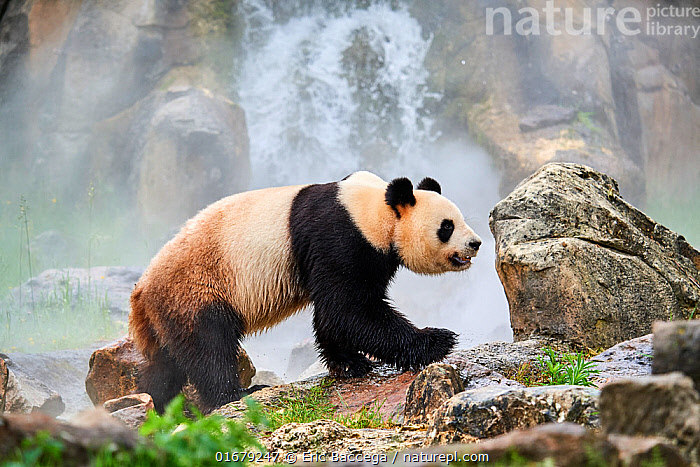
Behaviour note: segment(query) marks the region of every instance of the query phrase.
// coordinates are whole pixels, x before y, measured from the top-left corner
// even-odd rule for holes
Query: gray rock
[[[297,381],[303,381],[317,378],[328,375],[328,370],[325,364],[321,360],[317,360],[297,377]]]
[[[664,375],[657,375],[636,379],[619,380],[609,383],[602,388],[599,403],[601,424],[605,433],[618,434],[633,436],[659,436],[677,445],[679,449],[696,462],[700,461],[700,397],[694,387],[691,379],[677,372]]]
[[[128,139],[122,152],[113,148],[105,149],[105,160],[118,165],[125,156],[133,161],[131,174],[123,174],[135,187],[135,197],[141,224],[156,236],[169,237],[174,229],[205,206],[223,197],[248,188],[250,172],[247,129],[243,110],[232,102],[207,90],[186,86],[175,86],[165,91],[156,91],[139,103],[138,108],[121,116],[109,125],[104,125],[104,134],[112,134],[125,125]]]
[[[286,380],[295,380],[302,372],[308,368],[318,360],[319,356],[312,338],[308,338],[294,346],[291,351],[285,376]]]
[[[654,335],[654,355],[651,373],[660,374],[679,371],[690,377],[694,383],[696,390],[700,391],[700,320],[676,321],[668,323],[655,323],[653,327]]]
[[[271,370],[257,369],[254,376],[253,376],[250,384],[253,386],[257,385],[274,386],[278,386],[284,384],[286,382]]]
[[[378,460],[381,453],[388,457],[388,461],[392,456],[385,453],[418,448],[425,440],[422,432],[401,431],[384,429],[350,429],[337,422],[329,420],[318,420],[307,423],[292,423],[284,425],[276,430],[268,437],[262,439],[269,452],[288,464],[311,462],[320,462],[327,461],[334,464],[343,462],[343,456],[355,466],[358,455],[361,457],[374,455]],[[335,460],[332,455],[339,456]]]
[[[456,394],[464,390],[462,382],[458,374],[452,366],[444,363],[433,363],[421,371],[409,387],[406,396],[406,402],[404,410],[404,424],[417,424],[430,423],[434,416],[434,412],[442,406],[444,402]]]
[[[427,433],[431,443],[436,444],[459,442],[471,442],[479,439],[490,438],[517,429],[526,428],[545,423],[571,421],[593,428],[598,425],[597,408],[598,389],[575,386],[550,386],[523,388],[512,388],[492,386],[462,392],[449,399],[436,413],[434,422]]]
[[[1,358],[4,362],[6,372],[3,378],[3,392],[2,397],[5,411],[9,413],[25,413],[41,412],[56,418],[64,411],[65,405],[59,394],[28,374],[25,370],[10,359]]]
[[[519,128],[524,132],[534,131],[543,128],[560,124],[566,124],[572,122],[576,117],[577,113],[575,109],[552,105],[542,105],[529,110],[525,116],[519,121]]]
[[[589,360],[596,364],[596,369],[600,372],[591,378],[599,385],[614,380],[625,378],[649,376],[651,372],[654,349],[654,341],[652,333],[647,335],[626,341],[616,345],[593,357]]]
[[[496,267],[509,302],[512,325],[516,341],[534,335],[548,335],[592,348],[612,346],[622,341],[648,334],[654,321],[689,317],[700,300],[700,253],[689,245],[682,236],[667,229],[620,198],[616,182],[608,176],[581,165],[569,164],[548,164],[518,186],[508,197],[497,204],[491,212],[490,227],[496,239]]]
[[[69,419],[80,411],[94,407],[85,390],[84,381],[88,371],[88,363],[90,356],[94,349],[73,349],[31,354],[32,353],[13,353],[9,355],[13,362],[34,379],[40,381],[52,390],[58,393],[65,405],[65,409],[59,416],[63,419]]]
[[[537,362],[537,357],[545,355],[543,348],[551,344],[549,340],[539,338],[513,342],[491,342],[478,345],[469,349],[458,349],[446,357],[445,362],[455,366],[460,372],[465,371],[461,376],[464,381],[470,379],[470,374],[474,374],[474,362],[498,373],[514,374],[525,363]]]

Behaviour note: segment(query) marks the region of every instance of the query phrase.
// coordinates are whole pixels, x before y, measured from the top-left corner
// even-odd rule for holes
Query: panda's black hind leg
[[[202,412],[207,413],[229,402],[239,400],[241,393],[238,365],[240,342],[244,332],[243,322],[239,314],[226,302],[208,304],[197,313],[198,318],[194,330],[187,340],[179,353],[179,360],[192,385],[196,388]]]
[[[161,348],[152,359],[147,360],[145,364],[139,369],[139,379],[138,386],[140,391],[150,394],[153,400],[155,408],[158,413],[163,413],[164,409],[168,402],[180,392],[187,379],[185,374],[181,371],[174,359],[169,354],[166,348]]]

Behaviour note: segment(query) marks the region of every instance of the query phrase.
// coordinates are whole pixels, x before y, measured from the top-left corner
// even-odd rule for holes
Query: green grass
[[[127,450],[112,443],[101,447],[95,447],[89,453],[89,465],[106,467],[127,465],[131,467],[150,466],[190,466],[195,465],[212,466],[221,464],[221,459],[217,460],[217,454],[244,453],[230,463],[234,465],[246,465],[255,459],[264,459],[264,448],[249,431],[246,424],[258,425],[263,423],[260,410],[256,403],[250,399],[246,400],[248,407],[244,421],[229,420],[217,415],[204,416],[192,406],[186,408],[184,398],[181,394],[169,404],[161,417],[151,410],[146,421],[139,430],[142,440],[133,450]],[[6,466],[63,465],[66,460],[63,454],[68,451],[62,440],[53,438],[44,432],[31,439],[24,440],[21,447],[5,460]],[[189,411],[193,416],[185,415]]]
[[[117,194],[93,184],[76,200],[64,200],[48,189],[38,188],[33,191],[23,192],[17,189],[28,187],[0,183],[0,352],[48,351],[85,346],[103,339],[110,339],[124,332],[124,327],[110,323],[108,313],[109,297],[97,296],[90,282],[81,284],[72,279],[45,296],[39,296],[26,280],[50,268],[83,267],[119,265],[144,265],[160,245],[145,243],[149,236],[136,231],[133,208],[128,209]],[[31,242],[37,235],[48,230],[57,230],[66,243],[65,250],[57,256],[52,244],[44,251],[38,250]],[[81,292],[77,301],[68,300],[71,291],[79,288]],[[24,283],[14,300],[10,298],[10,291]]]
[[[82,290],[79,280],[73,279],[66,275],[62,281],[63,287],[54,290],[47,296],[36,297],[36,301],[27,303],[21,307],[16,303],[10,302],[4,311],[3,327],[0,331],[0,352],[8,353],[15,352],[37,352],[68,348],[85,347],[101,340],[110,340],[126,333],[126,323],[115,323],[110,316],[108,295],[99,296],[95,291]],[[77,291],[77,300],[73,295]]]
[[[376,428],[385,427],[393,422],[389,419],[385,419],[380,412],[383,402],[377,401],[369,407],[364,406],[354,413],[347,415],[337,413],[337,407],[330,402],[328,390],[332,380],[325,379],[318,385],[314,386],[307,390],[295,390],[287,396],[281,397],[275,406],[266,409],[265,416],[268,421],[268,428],[271,432],[288,423],[306,423],[322,419],[326,419],[336,421],[350,428]]]

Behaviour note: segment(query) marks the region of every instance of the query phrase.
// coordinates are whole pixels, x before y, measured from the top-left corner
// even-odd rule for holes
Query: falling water
[[[483,150],[467,142],[446,141],[433,131],[433,120],[427,108],[441,97],[428,91],[428,73],[423,64],[432,40],[421,35],[421,28],[406,9],[381,1],[360,9],[342,2],[302,2],[291,9],[260,0],[244,0],[240,6],[245,25],[243,56],[237,63],[237,93],[246,112],[250,140],[254,187],[337,180],[356,170],[372,170],[387,179],[408,175],[414,182],[431,175],[443,185],[443,193],[459,205],[468,221],[485,242],[470,272],[425,278],[401,270],[390,292],[396,306],[419,326],[444,326],[460,333],[460,347],[467,347],[487,340],[512,340],[504,294],[493,267],[493,243],[487,223],[489,209],[498,201],[498,178]],[[244,344],[258,366],[284,374],[291,345],[313,335],[308,312],[260,336],[250,339]]]

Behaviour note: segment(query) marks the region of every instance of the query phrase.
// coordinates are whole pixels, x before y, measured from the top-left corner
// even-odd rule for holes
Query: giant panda
[[[482,241],[466,223],[459,209],[442,195],[439,183],[427,177],[414,189],[410,179],[400,177],[388,183],[370,172],[357,172],[338,182],[270,188],[236,194],[215,202],[190,219],[153,259],[131,294],[130,334],[146,361],[140,372],[139,390],[150,394],[158,411],[180,391],[187,379],[198,390],[201,408],[206,412],[240,397],[237,362],[241,338],[279,323],[309,304],[313,304],[313,327],[318,350],[331,375],[339,377],[360,377],[371,371],[372,363],[368,356],[401,369],[416,369],[444,358],[456,345],[456,334],[447,329],[429,328],[419,329],[390,305],[386,290],[400,265],[422,275],[467,270]]]

